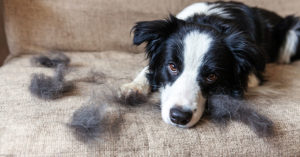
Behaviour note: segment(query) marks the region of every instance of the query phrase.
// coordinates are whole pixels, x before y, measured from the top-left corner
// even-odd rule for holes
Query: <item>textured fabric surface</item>
[[[136,52],[143,50],[131,45],[131,41],[130,30],[135,22],[142,20],[149,20],[163,18],[167,17],[169,13],[176,14],[186,6],[202,0],[106,0],[3,0],[5,9],[5,23],[9,47],[12,54],[29,53],[34,53],[52,50],[71,51],[91,51],[118,50]],[[257,6],[269,9],[277,12],[282,15],[293,14],[300,15],[299,8],[300,4],[299,0],[267,0],[239,0],[253,6]]]
[[[156,105],[146,104],[139,107],[129,108],[115,104],[108,105],[108,115],[115,119],[120,119],[119,123],[108,129],[99,140],[89,143],[84,143],[77,140],[67,125],[74,111],[84,105],[88,100],[93,91],[107,90],[107,86],[117,87],[123,83],[131,81],[137,73],[145,65],[144,54],[137,54],[121,52],[108,51],[99,53],[67,53],[71,58],[71,71],[67,76],[67,80],[81,79],[92,69],[104,72],[106,76],[103,84],[96,84],[80,82],[76,84],[77,90],[60,99],[52,101],[41,100],[29,94],[28,87],[32,73],[42,72],[48,75],[52,75],[53,70],[46,68],[30,66],[30,55],[25,55],[19,58],[15,58],[7,64],[0,68],[0,97],[0,156],[100,156],[201,156],[240,156],[244,155],[251,156],[300,156],[300,150],[300,80],[300,61],[289,65],[268,65],[267,77],[270,82],[261,87],[260,94],[249,94],[247,99],[257,105],[253,105],[259,112],[267,116],[275,122],[275,136],[271,138],[259,138],[246,126],[237,122],[231,122],[227,128],[220,128],[204,117],[193,129],[181,129],[166,124],[162,121],[160,113]]]

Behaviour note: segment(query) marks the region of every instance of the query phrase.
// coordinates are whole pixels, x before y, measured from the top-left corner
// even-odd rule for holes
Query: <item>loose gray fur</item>
[[[101,133],[105,130],[104,127],[104,122],[103,122],[105,118],[105,108],[106,106],[102,104],[98,104],[101,106],[93,105],[84,106],[75,111],[72,117],[72,119],[70,123],[70,127],[73,129],[75,134],[78,139],[85,142],[100,136]]]
[[[253,109],[249,107],[246,101],[236,99],[232,97],[225,95],[212,95],[208,100],[207,110],[209,114],[213,121],[219,124],[225,125],[227,124],[229,120],[234,120],[239,121],[247,125],[260,137],[265,137],[273,135],[273,123],[271,120],[264,116],[258,113]]]
[[[102,71],[97,71],[93,69],[91,69],[87,75],[86,77],[85,75],[85,77],[74,80],[76,82],[84,82],[96,84],[104,84],[106,80],[106,76],[105,73],[101,72]]]
[[[42,55],[34,57],[31,59],[31,63],[34,65],[38,66],[42,66],[52,68],[56,68],[57,66],[62,64],[66,66],[70,63],[70,61],[69,57],[68,57],[62,53],[50,53],[47,55]]]
[[[146,103],[148,100],[148,96],[143,95],[138,92],[131,92],[133,93],[129,93],[131,94],[127,96],[121,95],[117,95],[117,93],[114,97],[114,101],[123,105],[132,106],[138,106],[138,105]]]
[[[122,114],[120,114],[120,109],[116,110],[112,113],[107,111],[109,106],[114,105],[111,98],[113,97],[111,91],[103,90],[97,90],[93,92],[93,93],[88,102],[82,107],[75,111],[68,126],[71,128],[75,136],[79,141],[86,142],[90,142],[100,138],[104,134],[109,132],[109,134],[114,134],[114,137],[118,137],[119,132],[121,129],[122,118]]]
[[[29,87],[30,92],[40,98],[45,99],[56,99],[62,96],[63,96],[63,94],[70,91],[74,88],[74,84],[72,82],[68,82],[64,80],[64,76],[66,68],[67,67],[63,64],[59,64],[56,69],[54,77],[50,77],[43,74],[35,74],[32,76],[31,83]]]

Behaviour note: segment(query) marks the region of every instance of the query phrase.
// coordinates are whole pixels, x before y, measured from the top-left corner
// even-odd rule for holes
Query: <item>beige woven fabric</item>
[[[67,76],[68,80],[84,78],[91,68],[106,73],[105,85],[78,82],[76,91],[63,98],[53,101],[44,101],[32,96],[28,91],[31,73],[40,72],[51,75],[54,70],[38,67],[34,67],[29,63],[30,55],[15,58],[9,63],[0,68],[0,97],[0,156],[98,156],[246,156],[300,156],[300,150],[300,80],[300,62],[283,66],[268,65],[267,77],[273,84],[271,89],[267,90],[268,83],[263,88],[266,95],[261,94],[248,96],[249,100],[255,103],[254,107],[274,121],[276,130],[275,137],[269,139],[259,138],[246,126],[233,121],[227,128],[221,129],[206,119],[202,119],[193,129],[182,129],[167,125],[161,119],[160,112],[155,105],[144,105],[130,109],[114,104],[108,105],[108,115],[112,123],[118,118],[121,122],[109,127],[99,140],[88,144],[78,141],[66,125],[69,121],[72,114],[75,110],[86,104],[92,91],[106,90],[108,85],[116,87],[123,83],[131,80],[144,65],[144,54],[137,54],[121,52],[108,51],[99,53],[70,53],[72,70]]]
[[[3,0],[5,11],[5,26],[10,50],[13,55],[24,53],[36,53],[54,50],[69,51],[92,51],[115,50],[137,52],[142,50],[132,46],[132,40],[130,34],[130,30],[135,22],[142,20],[149,20],[163,18],[167,17],[169,13],[176,14],[186,6],[202,0],[124,0]],[[300,15],[300,9],[299,11],[300,1],[298,0],[266,0],[239,0],[253,6],[257,6],[276,11],[282,15],[293,14]]]

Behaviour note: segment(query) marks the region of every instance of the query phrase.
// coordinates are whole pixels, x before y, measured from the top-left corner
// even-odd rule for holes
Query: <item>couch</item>
[[[129,31],[136,21],[157,19],[166,17],[170,13],[175,14],[187,5],[198,1],[192,0],[151,0],[84,0],[3,0],[1,6],[3,15],[0,19],[1,57],[6,56],[5,52],[9,51],[4,64],[0,69],[0,156],[163,156],[300,156],[300,61],[287,65],[268,64],[266,74],[269,82],[258,88],[264,88],[266,92],[248,94],[246,98],[256,110],[270,118],[274,123],[275,132],[273,137],[260,138],[248,127],[238,122],[232,121],[225,127],[220,127],[204,117],[195,127],[188,129],[182,129],[163,123],[158,106],[149,103],[134,107],[128,107],[112,103],[108,105],[107,113],[112,123],[116,120],[121,121],[114,125],[108,125],[107,130],[96,140],[85,142],[78,140],[68,125],[73,114],[76,110],[85,105],[94,91],[106,90],[107,86],[118,88],[122,84],[131,81],[147,62],[142,47],[132,46],[132,37]],[[42,53],[50,53],[53,52],[64,52],[71,60],[70,66],[72,70],[66,75],[66,80],[79,80],[87,75],[90,70],[102,71],[105,75],[103,83],[77,82],[75,91],[61,98],[54,100],[44,100],[31,95],[28,88],[32,74],[36,73],[53,74],[53,69],[33,66],[30,62],[32,56]],[[295,14],[300,16],[300,2],[296,0],[254,0],[250,1],[242,0],[245,4],[267,8],[275,11],[282,15]]]

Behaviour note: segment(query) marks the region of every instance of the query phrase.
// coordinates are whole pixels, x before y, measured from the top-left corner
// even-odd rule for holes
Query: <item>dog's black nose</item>
[[[188,124],[186,123],[190,122],[191,119],[193,114],[192,111],[188,111],[181,109],[183,108],[176,107],[174,109],[173,107],[170,111],[170,118],[173,123],[183,125]]]

